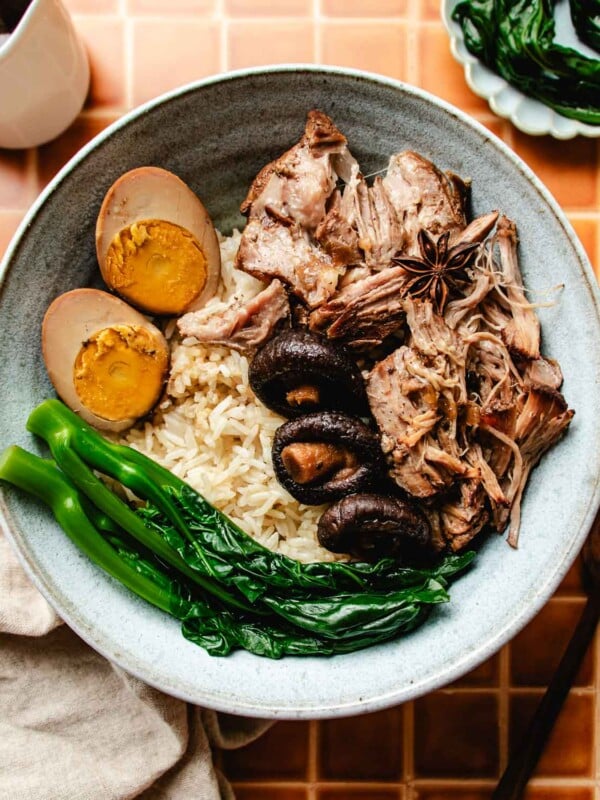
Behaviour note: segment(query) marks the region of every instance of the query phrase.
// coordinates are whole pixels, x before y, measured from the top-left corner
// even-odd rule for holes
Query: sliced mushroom
[[[345,446],[315,442],[295,442],[284,447],[281,453],[282,462],[294,481],[299,484],[311,484],[335,474],[336,480],[351,475],[359,465],[357,455]]]
[[[291,330],[285,331],[269,340],[256,354],[250,366],[249,375],[250,384],[255,393],[267,407],[287,417],[295,417],[321,409],[337,409],[360,414],[367,408],[364,384],[360,371],[345,349],[307,331]]]
[[[423,513],[413,504],[396,498],[373,494],[354,494],[345,497],[330,507],[319,519],[317,534],[319,543],[330,551],[338,553],[348,553],[364,560],[376,560],[388,556],[407,563],[419,562],[434,553],[429,522]]]
[[[273,443],[272,454],[275,473],[279,481],[290,494],[302,503],[314,505],[338,499],[346,495],[366,488],[381,476],[383,465],[383,458],[378,436],[359,419],[337,412],[326,411],[309,414],[285,423],[276,431]]]

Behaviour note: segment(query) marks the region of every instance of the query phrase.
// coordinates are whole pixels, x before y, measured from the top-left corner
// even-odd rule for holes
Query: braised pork
[[[235,301],[226,308],[213,311],[202,310],[185,314],[177,322],[178,330],[183,337],[192,337],[201,342],[228,346],[233,349],[245,352],[253,351],[270,338],[278,325],[291,314],[286,290],[280,281],[274,279],[269,286],[243,305]]]
[[[321,305],[335,292],[339,278],[345,268],[335,264],[333,258],[317,245],[306,229],[297,224],[288,225],[267,214],[260,218],[250,218],[244,230],[237,255],[236,266],[261,280],[281,279],[298,298],[311,308]]]
[[[332,243],[330,247],[321,247],[314,235],[327,214],[329,199],[334,191],[338,175],[349,175],[354,161],[348,151],[346,139],[326,115],[318,111],[310,111],[304,133],[299,143],[261,170],[254,181],[240,209],[248,216],[236,260],[236,267],[264,280],[279,278],[309,307],[316,307],[331,296],[346,265],[346,257],[340,259],[341,249],[333,244],[339,235],[340,223],[320,227],[320,238]]]
[[[320,111],[313,110],[308,113],[304,134],[299,142],[274,161],[263,167],[253,182],[246,197],[241,206],[241,211],[250,218],[260,216],[265,211],[276,217],[294,222],[313,232],[326,214],[326,204],[335,187],[338,175],[336,165],[341,171],[348,172],[348,160],[354,161],[348,152],[346,138],[335,126],[330,118]]]
[[[499,216],[499,212],[495,211],[477,217],[473,220],[462,230],[453,233],[450,237],[450,246],[455,246],[459,244],[482,242],[492,230],[497,221]]]
[[[403,224],[406,241],[404,251],[408,255],[417,255],[419,250],[417,236],[420,229],[424,229],[436,237],[448,230],[451,235],[461,232],[467,225],[465,211],[467,186],[460,178],[452,173],[443,173],[429,160],[412,151],[404,151],[391,157],[383,183],[384,187]]]
[[[341,340],[356,349],[364,349],[380,344],[404,324],[404,296],[411,293],[415,275],[402,265],[403,259],[392,258],[392,263],[398,263],[371,275],[368,269],[356,267],[348,272],[337,291],[330,300],[313,311],[309,323],[312,330],[326,333],[329,338]],[[493,282],[489,274],[479,270],[465,288],[465,296],[459,298],[449,305],[452,309],[448,323],[452,328],[489,292]],[[493,227],[499,214],[495,212],[478,218],[458,234],[447,254],[449,261],[462,249],[477,244]],[[432,263],[430,267],[442,276],[439,265]]]
[[[523,288],[523,283],[518,263],[517,252],[517,236],[515,223],[502,216],[498,222],[496,235],[500,256],[500,264],[502,272],[502,290],[505,296],[501,298],[501,304],[510,309],[511,318],[506,326],[502,326],[502,336],[510,350],[527,359],[538,359],[540,355],[540,325],[535,311],[530,302],[526,299]]]
[[[445,541],[453,551],[458,551],[467,545],[483,528],[489,520],[490,515],[486,502],[486,496],[480,481],[475,479],[461,481],[457,487],[457,497],[442,504],[440,510],[440,519]]]
[[[325,333],[330,339],[342,341],[357,350],[377,346],[404,324],[405,316],[402,291],[407,279],[405,271],[399,268],[390,268],[350,283],[342,289],[329,301],[312,312],[309,319],[309,326],[312,331]]]
[[[318,243],[332,259],[335,266],[348,266],[362,263],[362,257],[359,247],[358,234],[342,207],[342,196],[339,190],[335,190],[331,197],[328,210],[325,216],[321,221],[315,231],[315,238]]]
[[[404,230],[399,213],[395,208],[380,176],[374,179],[372,186],[369,186],[356,167],[344,188],[340,210],[356,232],[358,245],[361,251],[364,263],[372,270],[380,270],[390,266],[393,258],[403,249],[405,242]]]
[[[511,504],[510,525],[508,540],[509,544],[517,546],[522,494],[532,468],[537,464],[543,453],[561,437],[569,424],[574,412],[568,408],[560,392],[532,387],[523,400],[520,412],[516,422],[515,439],[521,454],[521,461],[516,463],[512,483],[517,485],[514,496],[510,497]]]
[[[488,329],[485,316],[478,314],[451,327],[434,309],[430,302],[405,298],[404,307],[409,334],[408,342],[372,368],[367,379],[367,392],[371,410],[379,428],[391,478],[405,491],[428,502],[430,520],[441,541],[458,551],[489,522],[501,532],[510,519],[509,543],[516,547],[522,493],[530,472],[542,455],[565,431],[573,414],[558,390],[562,377],[557,364],[544,358],[516,361],[506,341],[495,331]]]
[[[479,474],[462,457],[463,445],[457,435],[460,409],[467,401],[464,379],[466,348],[456,333],[446,326],[442,318],[435,314],[429,302],[407,300],[405,306],[411,337],[408,345],[399,348],[372,369],[367,379],[367,393],[371,410],[382,434],[382,445],[390,466],[390,474],[402,489],[420,498],[432,497],[449,488],[458,477],[475,477]]]
[[[553,359],[540,357],[540,358],[526,362],[524,370],[524,378],[532,385],[556,390],[560,389],[563,382],[563,375],[559,364]]]
[[[311,111],[301,141],[258,173],[241,208],[248,217],[235,266],[272,284],[250,303],[207,318],[188,315],[180,322],[180,332],[207,341],[228,342],[232,347],[251,348],[271,335],[274,326],[289,316],[294,327],[304,327],[353,349],[364,371],[370,410],[377,425],[390,476],[403,491],[419,499],[430,524],[435,548],[461,549],[486,526],[502,531],[510,522],[508,542],[516,547],[522,494],[531,469],[566,430],[573,414],[560,393],[562,374],[557,363],[541,354],[540,327],[534,305],[526,296],[518,260],[518,238],[515,224],[495,211],[466,222],[467,183],[412,150],[392,155],[385,175],[368,183],[349,151],[345,137],[324,113]],[[290,293],[290,309],[283,284]]]

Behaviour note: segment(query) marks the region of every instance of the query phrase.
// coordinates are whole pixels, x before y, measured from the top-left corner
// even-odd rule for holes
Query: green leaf
[[[554,0],[464,0],[454,8],[453,19],[461,25],[468,50],[490,68],[528,96],[534,97],[563,115],[590,124],[600,124],[600,60],[588,57],[571,48],[555,43]]]
[[[570,0],[570,8],[571,18],[576,31],[580,39],[587,45],[600,52],[600,0]]]
[[[108,442],[58,401],[46,401],[29,416],[28,429],[47,440],[58,466],[68,475],[68,481],[54,465],[29,470],[20,465],[28,462],[23,456],[5,458],[0,477],[11,480],[52,505],[63,528],[94,561],[138,594],[182,620],[183,635],[219,656],[241,647],[260,655],[276,658],[286,655],[326,655],[351,651],[384,641],[410,630],[425,619],[433,605],[448,601],[447,581],[471,564],[474,553],[445,557],[436,564],[411,568],[387,558],[377,563],[301,563],[263,547],[181,480],[135,450]],[[132,509],[98,479],[95,470],[113,477],[147,502],[144,508]]]

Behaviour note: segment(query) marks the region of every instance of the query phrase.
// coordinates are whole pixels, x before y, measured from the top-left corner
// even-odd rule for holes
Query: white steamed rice
[[[261,404],[250,388],[248,381],[248,358],[226,347],[200,344],[190,339],[173,342],[171,374],[168,386],[168,397],[151,423],[128,431],[121,440],[152,458],[184,480],[233,520],[249,534],[266,546],[302,561],[333,560],[340,558],[318,545],[315,528],[324,507],[307,507],[294,500],[279,484],[272,469],[271,448],[274,433],[284,420]],[[221,241],[222,279],[218,296],[209,302],[207,310],[224,307],[234,295],[243,303],[264,287],[260,282],[233,267],[240,238],[239,231]]]

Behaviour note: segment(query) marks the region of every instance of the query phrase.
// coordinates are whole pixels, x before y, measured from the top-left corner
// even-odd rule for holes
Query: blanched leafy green
[[[304,655],[344,653],[385,641],[411,629],[424,620],[434,605],[448,601],[447,581],[470,565],[475,553],[447,556],[437,563],[419,568],[403,567],[389,558],[375,564],[301,563],[263,547],[176,476],[134,450],[109,443],[58,401],[46,401],[29,416],[28,428],[46,440],[56,463],[48,462],[18,448],[9,448],[0,461],[0,477],[39,497],[50,506],[65,532],[92,560],[135,593],[181,620],[183,635],[218,656],[240,647],[275,659],[287,654]],[[96,476],[96,470],[117,480],[146,502],[142,508],[131,508]]]
[[[463,0],[454,8],[453,19],[461,25],[468,50],[490,68],[526,94],[539,100],[565,116],[591,124],[600,124],[600,60],[588,57],[571,48],[555,43],[554,0]]]
[[[596,50],[600,51],[600,0],[570,0],[570,11],[573,24],[580,39],[588,45]]]

